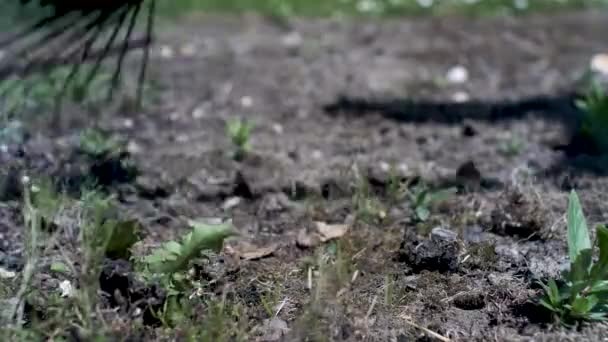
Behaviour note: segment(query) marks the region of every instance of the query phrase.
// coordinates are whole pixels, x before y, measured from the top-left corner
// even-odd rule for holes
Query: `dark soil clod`
[[[485,308],[485,297],[483,293],[476,291],[472,291],[468,292],[460,293],[453,297],[452,301],[453,305],[461,309],[466,310],[479,310]]]
[[[430,239],[419,239],[415,233],[411,230],[407,230],[405,238],[401,245],[399,253],[399,261],[405,262],[412,268],[413,272],[418,273],[424,270],[442,272],[455,272],[458,268],[458,260],[459,244],[455,235],[450,231],[440,228],[434,228]]]
[[[108,299],[108,304],[112,307],[119,307],[126,312],[132,312],[136,307],[143,311],[143,322],[147,325],[158,325],[160,323],[153,313],[160,310],[166,298],[166,292],[155,285],[147,285],[142,283],[136,279],[130,263],[125,260],[106,260],[99,279],[101,291],[105,293]]]
[[[541,238],[543,234],[542,230],[545,228],[548,220],[546,211],[541,204],[538,199],[514,189],[508,189],[501,197],[491,215],[491,221],[492,231],[500,235],[513,236],[521,238]]]

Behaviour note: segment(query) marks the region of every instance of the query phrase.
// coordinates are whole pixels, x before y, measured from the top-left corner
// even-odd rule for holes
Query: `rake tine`
[[[142,65],[140,69],[136,98],[136,102],[138,106],[141,106],[142,104],[144,82],[145,82],[147,66],[149,61],[149,48],[152,42],[153,35],[154,19],[156,0],[151,0],[149,5],[146,32],[146,45],[144,49],[144,53],[142,61]]]
[[[112,100],[114,88],[117,86],[122,68],[123,62],[125,57],[128,52],[128,45],[124,45],[122,50],[119,55],[118,60],[116,65],[116,69],[112,78],[111,84],[108,95],[108,100]],[[139,12],[141,8],[141,3],[138,3],[132,13],[125,36],[125,41],[128,42],[133,30],[136,23]]]

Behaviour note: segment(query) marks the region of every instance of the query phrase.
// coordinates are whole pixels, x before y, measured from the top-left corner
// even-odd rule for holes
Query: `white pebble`
[[[173,50],[170,46],[165,45],[160,47],[160,55],[162,58],[169,59],[173,58],[175,54]]]
[[[451,83],[455,84],[459,84],[467,82],[469,78],[468,70],[463,66],[459,65],[452,67],[446,74],[446,80]]]
[[[592,57],[590,64],[591,71],[599,73],[604,75],[608,75],[608,54],[607,54],[601,53],[603,54],[597,54]]]
[[[242,107],[246,108],[250,108],[253,104],[253,99],[249,96],[243,96],[241,99],[241,103]]]
[[[455,102],[460,103],[466,102],[470,100],[470,96],[467,92],[461,91],[457,91],[459,92],[455,92],[452,96],[452,100]]]
[[[66,280],[64,280],[59,284],[59,288],[61,293],[61,297],[72,297],[74,292],[73,286],[72,285],[70,281]]]
[[[282,44],[286,47],[291,48],[295,48],[301,45],[301,44],[303,40],[301,35],[297,32],[291,32],[283,37],[282,40]]]

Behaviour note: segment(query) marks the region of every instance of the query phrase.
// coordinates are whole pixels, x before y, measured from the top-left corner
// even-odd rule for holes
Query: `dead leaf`
[[[242,259],[247,260],[255,260],[263,258],[271,255],[278,249],[279,245],[277,244],[273,244],[263,247],[259,247],[253,244],[246,242],[239,242],[232,250],[235,255]]]
[[[344,224],[328,224],[324,222],[315,222],[315,229],[312,231],[308,231],[307,229],[303,229],[298,233],[297,242],[298,245],[304,247],[313,247],[318,245],[321,243],[344,236],[348,230],[348,225]]]
[[[348,231],[348,226],[344,224],[327,224],[323,222],[315,222],[317,230],[321,235],[322,242],[325,242],[329,240],[341,237]]]

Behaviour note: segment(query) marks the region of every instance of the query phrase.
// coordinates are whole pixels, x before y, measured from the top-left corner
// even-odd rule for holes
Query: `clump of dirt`
[[[405,236],[399,251],[399,261],[406,262],[413,272],[418,273],[424,270],[442,272],[454,272],[458,270],[460,243],[458,242],[456,233],[442,228],[434,228],[431,233],[430,238],[419,238],[417,234],[412,230],[406,230]]]
[[[136,278],[131,263],[125,260],[108,260],[103,265],[99,280],[100,288],[106,298],[108,307],[118,309],[124,314],[131,316],[141,316],[145,325],[158,325],[161,323],[156,316],[164,304],[167,293],[159,286],[145,284]]]
[[[516,188],[509,188],[499,197],[495,206],[491,213],[491,230],[497,234],[505,236],[512,236],[520,238],[543,238],[548,227],[548,214],[547,210],[543,205],[540,198],[532,194],[523,192]]]

